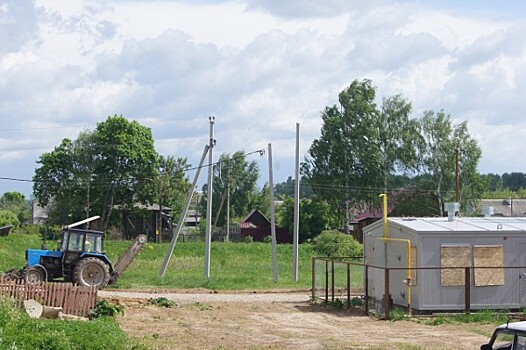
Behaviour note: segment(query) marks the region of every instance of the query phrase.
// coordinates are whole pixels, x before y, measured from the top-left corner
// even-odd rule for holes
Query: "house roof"
[[[262,212],[257,209],[253,209],[241,222],[251,222],[251,217],[255,214],[257,213],[265,220],[270,224],[270,222],[265,216]]]
[[[388,225],[392,224],[402,228],[416,232],[471,232],[494,232],[498,231],[503,232],[526,232],[526,218],[521,218],[515,217],[511,218],[505,217],[473,217],[457,218],[453,221],[448,221],[448,217],[420,218],[394,217],[388,217]],[[364,233],[368,233],[377,227],[383,225],[383,221],[378,221],[364,228]]]
[[[137,203],[133,205],[133,207],[139,209],[143,209],[151,211],[158,211],[160,206],[158,205],[160,204],[147,204]],[[122,205],[114,205],[113,208],[116,209],[122,209],[125,207]],[[170,207],[162,206],[162,210],[165,211],[170,211],[171,209]]]
[[[480,207],[493,207],[494,211],[493,215],[500,216],[511,217],[509,216],[518,217],[526,216],[526,199],[481,199],[479,203]]]

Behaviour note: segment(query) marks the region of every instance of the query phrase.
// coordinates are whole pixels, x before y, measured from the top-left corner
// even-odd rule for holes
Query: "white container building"
[[[520,267],[526,267],[526,218],[488,217],[460,218],[451,215],[443,218],[410,218],[392,217],[387,220],[387,239],[384,239],[384,222],[380,220],[364,228],[364,261],[368,265],[382,268],[369,267],[367,280],[369,295],[381,307],[385,292],[385,277],[383,268],[402,268],[398,270],[390,270],[389,279],[389,293],[394,305],[407,306],[409,297],[412,310],[463,310],[465,306],[465,269],[433,269],[407,270],[409,256],[409,266],[419,268],[470,267],[470,295],[471,309],[517,309],[526,305],[526,269]],[[407,278],[411,276],[409,288]],[[493,267],[484,269],[476,267]]]

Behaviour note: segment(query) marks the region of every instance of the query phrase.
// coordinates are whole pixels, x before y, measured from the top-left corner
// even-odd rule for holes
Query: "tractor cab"
[[[84,230],[72,228],[66,228],[62,233],[62,242],[59,250],[63,253],[64,263],[71,263],[86,253],[97,254],[103,254],[103,236],[102,232],[96,231]]]
[[[106,267],[91,264],[91,270],[96,272],[95,276],[100,276],[89,282],[91,284],[105,283],[106,275],[112,272],[113,268],[110,262],[103,252],[103,232],[66,227],[62,233],[62,242],[60,248],[62,259],[62,275],[67,279],[84,284],[83,281],[77,280],[83,276],[75,277],[75,268],[80,261],[90,258],[94,262],[102,262]],[[96,267],[97,271],[94,270]]]

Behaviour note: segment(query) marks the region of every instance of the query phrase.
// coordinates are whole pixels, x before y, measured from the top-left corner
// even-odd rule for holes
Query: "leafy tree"
[[[330,207],[327,202],[317,197],[310,199],[304,199],[300,201],[299,232],[299,241],[303,242],[311,240],[324,230],[328,229],[331,219],[331,212]],[[289,232],[293,232],[294,226],[294,200],[290,197],[282,196],[283,202],[278,209],[278,222],[280,226],[289,228]]]
[[[489,191],[495,191],[503,189],[504,185],[503,186],[503,181],[500,175],[498,174],[489,173],[487,174],[482,174],[481,176],[481,180],[484,181],[485,188]]]
[[[501,178],[503,186],[513,191],[516,191],[522,188],[526,188],[526,176],[524,173],[520,172],[513,172],[511,173],[504,173]]]
[[[41,155],[39,161],[40,167],[35,170],[33,191],[42,206],[52,203],[54,215],[52,222],[62,223],[82,218],[89,213],[98,213],[101,217],[102,229],[107,229],[114,204],[131,206],[135,202],[150,202],[157,192],[158,156],[154,148],[151,130],[134,121],[129,121],[123,117],[115,115],[98,124],[96,130],[92,132],[85,131],[74,141],[65,138],[53,151]]]
[[[340,107],[336,106],[326,107],[322,114],[322,126],[320,138],[314,140],[309,150],[307,173],[314,191],[319,196],[327,201],[340,214],[340,222],[343,223],[345,203],[347,199],[361,200],[369,198],[370,192],[360,190],[371,186],[375,187],[379,184],[380,175],[377,169],[380,162],[379,154],[370,147],[370,141],[377,138],[378,133],[376,127],[379,116],[375,101],[376,90],[368,79],[361,82],[355,81],[346,89],[339,94]]]
[[[158,204],[169,206],[174,214],[179,214],[183,208],[186,196],[191,185],[185,173],[185,169],[188,168],[187,158],[176,158],[172,156],[165,157],[160,155],[159,170],[159,177]]]
[[[20,224],[20,220],[19,222],[17,215],[11,211],[7,210],[0,210],[0,226],[12,225],[17,228]]]
[[[274,187],[274,192],[275,196],[279,197],[280,195],[284,195],[289,197],[293,197],[295,192],[294,190],[295,180],[291,177],[293,176],[289,176],[286,181],[279,183],[275,184]]]
[[[429,188],[433,188],[434,193],[437,198],[437,205],[439,213],[443,216],[443,202],[455,200],[455,170],[456,166],[455,147],[459,146],[459,164],[460,192],[461,202],[466,203],[467,199],[479,197],[482,191],[480,178],[477,171],[477,166],[481,155],[481,151],[475,139],[470,136],[467,127],[467,122],[462,122],[458,124],[452,124],[450,116],[441,111],[437,113],[431,111],[426,111],[421,121],[421,133],[425,140],[425,149],[423,155],[424,172],[430,176],[428,184]]]
[[[155,150],[151,130],[134,121],[129,121],[123,117],[115,115],[98,124],[95,133],[95,142],[99,149],[99,153],[95,169],[96,176],[94,180],[97,185],[95,189],[102,202],[100,207],[101,213],[101,220],[104,230],[108,225],[114,203],[131,206],[136,202],[143,203],[150,202],[155,198],[156,188],[156,181],[158,174],[158,155]]]
[[[419,156],[424,145],[424,141],[419,132],[419,125],[417,120],[410,118],[412,107],[410,102],[399,95],[384,98],[382,105],[378,127],[379,133],[377,142],[380,154],[382,175],[384,192],[386,192],[392,175],[406,171],[415,171],[420,167]]]
[[[213,189],[212,210],[214,218],[217,216],[217,226],[223,226],[226,222],[227,189],[230,192],[230,217],[244,217],[254,208],[261,205],[257,187],[257,181],[259,177],[259,168],[255,161],[248,162],[243,151],[238,151],[231,155],[225,153],[221,155],[218,162],[213,168]],[[203,217],[206,216],[207,196],[208,187],[206,183],[203,187],[203,195],[200,206]]]
[[[333,257],[359,257],[363,256],[363,246],[350,235],[346,235],[337,231],[324,231],[314,239],[314,251],[322,256]]]
[[[409,118],[412,104],[398,95],[385,98],[379,111],[375,101],[376,89],[369,80],[355,81],[339,94],[340,106],[326,107],[322,114],[323,123],[320,138],[314,140],[309,150],[309,158],[305,167],[305,172],[315,193],[324,199],[339,213],[341,225],[345,216],[346,201],[351,199],[353,206],[363,207],[363,202],[374,201],[379,193],[385,191],[392,176],[396,172],[418,168],[418,152],[423,145],[423,141],[418,132],[418,122]]]
[[[78,186],[74,175],[73,142],[67,138],[62,140],[61,144],[53,149],[53,151],[42,154],[37,162],[42,165],[36,169],[33,179],[34,180],[33,191],[41,206],[52,206],[48,216],[51,222],[62,224],[68,222],[68,217],[76,211],[80,212],[80,199],[76,195],[80,190]],[[80,213],[75,217],[80,219]]]
[[[5,192],[0,199],[0,209],[5,210],[13,212],[18,218],[19,222],[23,223],[31,217],[31,212],[29,203],[25,199],[24,195],[18,192]]]
[[[284,195],[290,197],[294,197],[295,189],[295,179],[293,179],[291,175],[284,182],[278,183],[274,185],[274,195],[277,197]],[[309,178],[303,175],[300,181],[300,198],[312,198],[314,195],[313,190],[309,182]],[[303,163],[303,168],[308,168],[308,165],[305,163]],[[304,173],[308,173],[308,169],[302,172]]]
[[[400,217],[408,216],[413,217],[434,217],[440,214],[436,205],[438,199],[436,197],[433,191],[427,191],[415,186],[416,187],[408,188],[401,192],[396,194],[396,196],[391,196],[389,200],[394,200],[396,204],[390,214],[391,216]]]

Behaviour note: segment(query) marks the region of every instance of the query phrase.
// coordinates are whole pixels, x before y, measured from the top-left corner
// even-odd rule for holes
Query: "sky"
[[[456,122],[467,121],[470,133],[483,149],[478,171],[486,173],[526,172],[526,117],[526,36],[525,1],[480,1],[300,0],[192,0],[170,1],[0,0],[0,193],[17,190],[29,198],[32,192],[32,180],[39,156],[54,149],[65,138],[75,139],[82,130],[92,130],[109,116],[118,114],[151,128],[157,151],[164,156],[186,157],[193,166],[197,165],[209,135],[209,116],[215,117],[214,136],[217,141],[212,156],[244,150],[249,161],[256,161],[260,167],[261,184],[268,180],[268,154],[257,153],[272,143],[275,184],[294,174],[296,122],[300,124],[300,159],[305,157],[313,140],[320,136],[322,110],[337,103],[338,94],[356,79],[370,79],[377,88],[378,103],[384,97],[400,94],[413,103],[413,118],[420,118],[426,110],[444,110]],[[206,182],[206,174],[202,173],[200,182]]]

